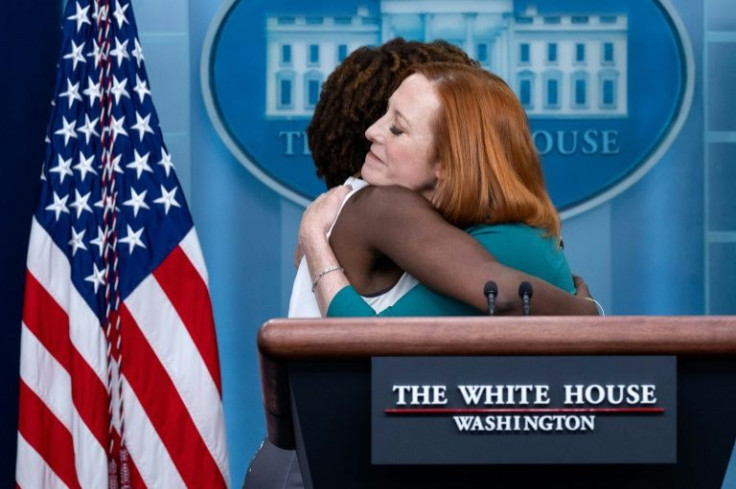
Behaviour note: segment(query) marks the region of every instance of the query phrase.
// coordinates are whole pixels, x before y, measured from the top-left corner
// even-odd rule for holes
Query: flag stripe
[[[39,488],[52,489],[68,489],[68,486],[56,475],[43,458],[25,439],[19,432],[17,446],[16,486],[31,489]]]
[[[168,373],[142,333],[128,309],[126,301],[120,308],[122,331],[125,342],[123,349],[124,355],[123,372],[131,388],[140,400],[142,406],[168,451],[182,478],[188,487],[226,487],[225,479],[201,436]],[[191,363],[196,362],[197,358],[193,358],[180,349],[172,349],[177,354],[166,356],[167,361],[182,362],[188,369],[187,375],[191,375]],[[172,341],[165,333],[171,329],[162,324],[157,324],[156,333]],[[212,402],[214,398],[196,390],[194,393],[202,399]],[[149,306],[145,314],[155,313],[157,308]],[[186,388],[193,389],[190,383]],[[144,282],[153,281],[147,278]],[[141,291],[140,286],[135,293]]]
[[[29,387],[21,378],[19,393],[20,402],[25,412],[19,419],[19,432],[28,443],[43,459],[58,477],[71,489],[80,488],[75,469],[73,440],[71,434],[38,396]]]
[[[48,292],[64,310],[68,310],[69,284],[71,269],[67,257],[58,247],[51,238],[46,229],[42,227],[35,216],[32,220],[29,248],[27,259],[27,268],[43,285]]]
[[[25,295],[23,311],[23,321],[38,338],[51,355],[56,359],[67,372],[71,371],[71,357],[69,335],[68,318],[66,312],[47,294],[45,289],[41,286],[32,274],[26,272]]]
[[[142,488],[146,487],[144,482],[139,471],[138,470],[134,460],[133,460],[131,455],[129,462],[130,479],[130,483],[132,488]]]
[[[206,286],[208,287],[209,283],[208,274],[195,228],[193,227],[182,240],[180,246],[194,267],[198,272]]]
[[[72,431],[74,447],[76,472],[82,487],[86,489],[93,489],[102,487],[106,487],[107,479],[107,454],[105,448],[88,428],[86,424],[77,416],[74,419]]]
[[[129,457],[128,460],[128,467],[130,474],[130,478],[129,480],[131,487],[136,489],[141,488],[145,488],[146,484],[141,477],[136,465],[134,461]],[[113,431],[113,436],[115,447],[120,447],[120,435],[117,429]],[[119,457],[119,448],[116,452],[116,457]],[[104,483],[103,485],[98,487],[104,487]],[[126,395],[124,393],[124,398]]]
[[[59,306],[70,315],[70,333],[73,344],[104,385],[106,376],[105,338],[99,321],[77,290],[70,283],[71,270],[67,257],[53,241],[47,231],[33,218],[32,223],[27,266],[28,270]]]
[[[28,327],[23,322],[21,333],[21,354],[26,358],[31,359],[34,363],[26,362],[21,363],[20,377],[33,392],[43,400],[50,412],[64,425],[67,430],[71,431],[72,419],[72,414],[68,407],[71,403],[71,380],[68,373],[50,353]]]
[[[71,405],[71,379],[68,373],[54,358],[24,323],[22,327],[21,352],[24,359],[33,360],[21,362],[21,379],[32,392],[44,403],[47,408],[72,435],[76,455],[75,462],[81,486],[90,488],[101,487],[105,480],[106,455],[103,447],[80,417],[79,411],[67,407]],[[93,406],[84,406],[87,411]],[[23,415],[31,416],[30,412]]]
[[[218,351],[214,331],[214,324],[211,305],[206,285],[182,249],[177,246],[153,273],[155,277],[187,329],[200,353],[218,389],[218,396],[221,396],[221,377],[219,367]]]
[[[149,418],[126,377],[125,380],[123,393],[126,409],[126,424],[136,426],[136,430],[127,430],[126,435],[126,444],[141,480],[146,484],[142,487],[173,489],[187,488],[164,443],[158,435],[156,427]],[[207,484],[200,487],[209,487]],[[131,483],[135,480],[132,476]]]
[[[102,386],[106,385],[106,368],[107,364],[106,353],[106,341],[103,329],[100,322],[75,288],[70,286],[70,297],[68,310],[70,329],[69,335],[74,348],[84,360],[97,378]]]
[[[101,446],[106,446],[108,433],[107,407],[108,401],[106,389],[94,372],[71,344],[69,338],[68,316],[31,274],[26,273],[26,298],[24,306],[24,322],[44,346],[74,380],[66,379],[66,386],[72,397],[75,406],[86,424]]]
[[[228,472],[222,410],[219,391],[199,353],[197,346],[158,281],[149,277],[126,299],[125,304],[144,337],[162,364],[208,449],[220,468],[224,478],[228,479]],[[182,283],[188,283],[185,263],[173,262],[175,266],[182,266],[179,274]],[[193,293],[191,302],[197,302]],[[209,324],[210,331],[214,332],[213,325]],[[203,325],[196,324],[194,330]],[[177,277],[169,277],[175,281]],[[198,278],[194,281],[201,283]]]

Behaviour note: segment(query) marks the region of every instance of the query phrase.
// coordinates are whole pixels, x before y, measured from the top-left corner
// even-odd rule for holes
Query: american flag
[[[131,4],[128,0],[69,0],[64,17],[64,34],[47,138],[47,149],[41,177],[40,202],[33,218],[27,265],[21,344],[20,395],[16,480],[19,488],[183,487],[204,488],[228,487],[229,477],[218,354],[205,265],[189,211],[163,139],[151,94]]]

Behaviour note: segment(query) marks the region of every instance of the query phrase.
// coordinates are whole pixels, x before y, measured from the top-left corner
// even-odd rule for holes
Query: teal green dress
[[[466,231],[502,264],[539,278],[573,294],[575,290],[570,269],[564,254],[555,237],[545,236],[543,230],[522,224],[503,224],[499,225],[482,225],[471,227]],[[411,316],[464,316],[479,315],[479,311],[475,308],[457,300],[436,293],[419,283],[392,306],[377,314],[351,286],[346,286],[338,292],[331,302],[327,312],[327,317]]]

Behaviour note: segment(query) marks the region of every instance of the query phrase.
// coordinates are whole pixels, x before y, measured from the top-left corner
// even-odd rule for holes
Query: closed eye
[[[398,127],[397,126],[392,124],[390,127],[390,130],[393,135],[398,136],[402,134],[403,134],[403,130],[402,130]]]

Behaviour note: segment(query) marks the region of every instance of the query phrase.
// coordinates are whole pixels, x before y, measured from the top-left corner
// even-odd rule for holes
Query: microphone
[[[493,281],[487,281],[484,287],[484,294],[487,298],[488,310],[488,315],[493,316],[495,313],[495,301],[498,291],[497,284]]]
[[[532,286],[529,282],[525,281],[520,284],[518,293],[522,300],[523,310],[523,316],[530,316],[530,301],[533,294],[533,290]]]

